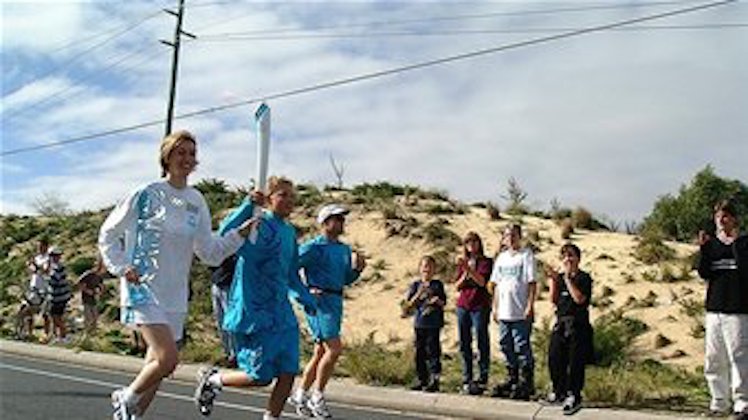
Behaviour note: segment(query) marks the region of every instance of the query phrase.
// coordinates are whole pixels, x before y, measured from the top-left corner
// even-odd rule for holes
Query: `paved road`
[[[119,372],[101,370],[67,364],[0,353],[0,417],[4,420],[103,419],[111,418],[109,396],[112,390],[127,383],[132,375]],[[156,399],[149,410],[147,418],[156,419],[205,419],[197,413],[192,400],[193,384],[167,380],[162,386]],[[231,390],[219,396],[211,419],[258,419],[263,416],[266,393],[251,391],[235,392]],[[429,415],[359,407],[343,404],[329,403],[336,419],[387,420],[437,418]],[[284,418],[300,418],[287,407]]]

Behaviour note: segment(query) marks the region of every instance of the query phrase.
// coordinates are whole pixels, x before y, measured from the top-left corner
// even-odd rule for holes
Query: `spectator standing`
[[[493,263],[492,259],[484,255],[483,243],[479,235],[474,232],[468,232],[465,236],[463,242],[463,255],[458,257],[455,284],[459,294],[457,300],[456,307],[462,364],[463,393],[473,395],[482,394],[485,390],[488,382],[490,362],[490,342],[488,329],[491,307],[491,298],[486,286],[491,274]],[[477,341],[479,376],[476,382],[473,373],[473,331]]]
[[[534,316],[534,304],[536,296],[535,263],[534,256],[531,250],[521,246],[522,230],[520,224],[512,224],[503,231],[502,244],[505,248],[496,259],[490,280],[494,285],[493,316],[499,325],[499,344],[505,359],[507,371],[507,380],[495,387],[492,393],[493,397],[508,397],[513,399],[528,400],[534,391],[534,361],[531,344],[531,333]]]
[[[550,295],[552,303],[556,306],[556,321],[551,334],[548,353],[548,364],[553,387],[549,400],[554,403],[563,403],[563,412],[567,415],[575,414],[581,408],[582,398],[581,392],[585,381],[585,366],[592,358],[592,329],[589,319],[589,306],[592,293],[592,279],[588,273],[579,269],[581,251],[575,244],[567,243],[561,247],[560,254],[563,270],[558,270],[549,265],[546,272],[550,280]]]
[[[105,271],[102,259],[99,256],[93,268],[85,272],[79,277],[78,281],[83,307],[84,323],[86,331],[91,332],[95,331],[97,327],[97,323],[99,315],[98,306],[98,300],[102,293],[103,287],[103,275]]]
[[[424,256],[421,260],[419,265],[420,277],[411,284],[405,298],[404,305],[405,313],[414,313],[415,359],[417,382],[411,389],[429,392],[438,392],[440,387],[441,361],[441,350],[440,335],[441,329],[444,325],[444,306],[446,302],[446,295],[443,283],[434,277],[436,270],[436,260],[431,256]]]
[[[717,203],[714,208],[714,221],[716,228],[716,237],[710,237],[703,231],[699,233],[700,253],[698,272],[707,283],[706,301],[705,342],[705,357],[704,372],[711,396],[710,409],[714,414],[722,414],[732,409],[735,419],[742,420],[748,419],[748,236],[740,234],[739,220],[735,204],[728,199]]]
[[[51,320],[49,312],[50,308],[49,299],[49,285],[50,267],[48,249],[49,251],[49,244],[47,239],[42,238],[37,245],[37,252],[29,262],[28,266],[31,276],[29,288],[32,293],[36,293],[42,298],[42,302],[40,311],[43,319],[43,330],[44,334],[43,341],[48,341],[51,337]],[[28,330],[30,335],[33,332],[34,320],[32,315],[29,320]]]
[[[53,328],[53,334],[56,340],[67,344],[67,329],[64,317],[68,301],[72,298],[72,289],[66,275],[65,268],[61,261],[62,251],[58,248],[52,247],[49,251],[50,279],[49,277],[50,297],[50,315],[52,316]]]

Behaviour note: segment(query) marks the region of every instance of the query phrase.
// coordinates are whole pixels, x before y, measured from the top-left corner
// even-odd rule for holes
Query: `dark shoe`
[[[744,411],[741,413],[737,413],[739,412],[733,413],[733,420],[748,420],[748,412]]]
[[[494,398],[509,398],[514,391],[516,387],[516,383],[508,381],[497,385],[492,389],[490,396]]]
[[[440,387],[439,384],[439,379],[432,379],[429,383],[423,390],[426,392],[438,392]]]
[[[410,386],[410,390],[417,391],[423,391],[426,386],[423,382],[419,381]]]
[[[472,383],[467,383],[463,384],[461,389],[461,393],[465,395],[481,395],[485,390],[485,388],[481,387],[476,383],[474,382],[470,382]]]
[[[562,410],[564,415],[572,415],[579,411],[582,407],[581,406],[582,399],[581,396],[577,396],[570,394],[564,402]]]
[[[519,385],[513,389],[509,394],[509,398],[514,400],[529,401],[530,399],[531,393],[528,387],[524,385]]]

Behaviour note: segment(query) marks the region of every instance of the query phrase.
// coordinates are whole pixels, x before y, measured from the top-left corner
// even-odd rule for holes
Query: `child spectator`
[[[502,244],[505,248],[496,259],[490,281],[494,283],[493,316],[499,324],[499,343],[506,362],[508,376],[505,382],[495,387],[492,393],[493,397],[508,397],[513,399],[528,400],[534,391],[534,362],[530,340],[534,311],[534,305],[536,294],[535,269],[534,255],[531,250],[521,247],[521,226],[513,223],[503,231]]]
[[[40,311],[42,315],[43,321],[44,341],[50,340],[51,334],[51,323],[49,311],[50,307],[49,300],[49,277],[50,273],[49,258],[49,244],[47,239],[42,238],[38,243],[37,254],[28,262],[28,267],[31,274],[30,285],[30,293],[36,294],[42,298],[42,302]],[[30,317],[28,326],[29,334],[33,333],[34,316]]]
[[[550,292],[551,300],[556,307],[557,320],[550,337],[548,362],[550,374],[553,385],[553,391],[549,398],[552,403],[563,403],[563,411],[565,415],[575,414],[581,407],[582,398],[581,393],[584,386],[585,376],[585,365],[592,357],[592,328],[589,321],[589,307],[593,280],[589,274],[579,269],[581,251],[575,244],[567,243],[561,247],[560,256],[563,268],[562,272],[548,265],[546,272],[550,280]]]
[[[66,333],[67,333],[64,317],[67,304],[72,295],[71,287],[66,277],[65,268],[61,261],[62,251],[57,248],[52,247],[49,251],[51,275],[49,281],[51,296],[51,302],[50,315],[52,316],[53,328],[53,333],[60,342],[67,343]]]
[[[99,257],[95,265],[92,269],[86,271],[79,277],[78,282],[81,294],[81,298],[83,306],[84,323],[87,332],[91,332],[95,331],[97,327],[98,314],[98,301],[103,289],[103,274],[105,270],[102,259]]]
[[[459,294],[456,306],[460,344],[460,352],[462,356],[462,374],[463,380],[462,393],[474,395],[482,394],[485,390],[488,381],[490,357],[490,345],[488,328],[491,306],[491,298],[486,287],[492,271],[493,260],[485,256],[482,241],[479,235],[474,232],[468,232],[465,237],[463,243],[463,254],[458,258],[455,284]],[[477,341],[479,376],[478,381],[474,382],[473,369],[473,330],[475,330]]]
[[[415,360],[418,382],[410,389],[436,393],[439,389],[441,369],[441,355],[440,332],[444,324],[444,313],[443,309],[446,302],[446,296],[443,284],[440,280],[434,279],[436,267],[435,259],[431,256],[424,256],[420,262],[420,279],[415,280],[410,286],[404,302],[404,308],[407,313],[414,312],[415,354]]]

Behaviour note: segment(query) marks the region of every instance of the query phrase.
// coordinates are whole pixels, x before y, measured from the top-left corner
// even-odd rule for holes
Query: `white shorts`
[[[172,332],[175,342],[180,341],[183,337],[183,333],[184,325],[187,314],[186,312],[167,312],[158,305],[145,305],[135,308],[125,307],[121,308],[121,322],[126,325],[130,326],[134,326],[158,324],[163,324],[168,325]]]

